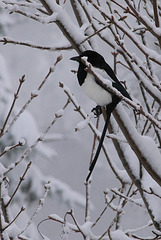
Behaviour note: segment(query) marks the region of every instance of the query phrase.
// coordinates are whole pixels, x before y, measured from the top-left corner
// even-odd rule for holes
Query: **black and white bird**
[[[98,53],[94,51],[90,50],[88,50],[83,52],[78,56],[70,58],[71,60],[76,61],[80,64],[78,69],[77,76],[79,84],[82,88],[87,96],[91,99],[96,102],[97,106],[94,108],[92,110],[96,116],[100,115],[102,112],[101,106],[105,106],[106,108],[106,119],[102,134],[100,140],[95,156],[89,168],[89,173],[86,179],[87,182],[89,178],[90,177],[95,165],[99,155],[102,145],[107,129],[110,117],[112,112],[121,100],[118,96],[114,94],[103,84],[91,73],[87,71],[86,66],[82,61],[81,57],[86,57],[88,62],[91,64],[94,69],[94,72],[99,74],[104,78],[109,80],[112,82],[112,86],[118,90],[123,96],[131,100],[132,100],[130,96],[126,90],[120,82],[112,69],[106,62],[102,56]]]

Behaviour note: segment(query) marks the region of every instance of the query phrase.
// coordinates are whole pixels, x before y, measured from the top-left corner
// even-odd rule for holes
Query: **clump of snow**
[[[39,90],[35,90],[31,92],[31,97],[37,97],[39,94]]]
[[[88,221],[86,222],[82,225],[80,227],[81,231],[83,232],[85,236],[92,236],[90,237],[94,236],[91,230],[91,228],[93,224],[94,223]]]
[[[23,146],[26,144],[26,140],[25,139],[21,139],[19,142],[20,145]]]
[[[132,238],[127,236],[124,232],[119,229],[115,231],[112,231],[111,234],[111,238],[114,240],[121,240],[119,239],[124,240],[131,240]]]
[[[44,186],[46,189],[50,189],[51,187],[51,183],[49,182],[44,185]]]
[[[87,127],[90,121],[93,116],[93,114],[91,114],[84,120],[79,122],[76,127],[75,130],[78,131],[79,131]]]
[[[10,150],[12,146],[9,146],[5,147],[4,151],[6,152]]]
[[[121,106],[122,105],[118,105],[116,109],[120,117],[123,121],[124,122],[126,122],[126,129],[128,129],[128,134],[127,139],[129,142],[130,144],[132,141],[131,148],[134,148],[134,152],[137,156],[141,160],[143,165],[149,173],[149,170],[155,172],[155,177],[153,174],[153,177],[158,178],[158,181],[161,181],[160,178],[161,180],[161,155],[153,139],[149,137],[145,136],[141,136],[137,131],[135,127],[132,124],[125,111]],[[137,166],[133,164],[133,170],[135,174],[137,174],[136,167]],[[128,137],[130,136],[131,139],[129,140]],[[136,149],[135,147],[134,145],[136,145]],[[127,151],[126,154],[128,153]]]
[[[63,222],[65,220],[56,214],[50,214],[48,217],[52,219],[56,220],[60,222]]]
[[[8,227],[6,231],[8,236],[9,236],[9,238],[13,239],[17,237],[20,233],[20,230],[15,223],[12,223],[12,225]]]
[[[58,118],[62,117],[62,116],[64,112],[64,110],[63,109],[59,109],[55,114],[56,117]]]

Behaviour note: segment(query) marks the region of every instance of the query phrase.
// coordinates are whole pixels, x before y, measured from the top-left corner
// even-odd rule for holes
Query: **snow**
[[[147,56],[153,61],[159,64],[160,66],[161,62],[161,56],[155,51],[151,49],[150,49],[139,41],[135,34],[130,30],[128,28],[128,32],[127,30],[123,23],[122,23],[119,21],[117,19],[114,15],[110,14],[106,14],[106,16],[107,16],[109,20],[113,19],[113,22],[115,22],[119,29],[126,33],[126,34],[131,40],[139,49],[141,52],[146,53]],[[153,25],[151,25],[152,29],[157,31],[156,34],[160,33],[159,34],[160,36],[161,32],[161,31]],[[97,7],[103,12],[104,12],[104,9],[100,8],[102,7]]]
[[[7,228],[7,232],[8,236],[12,239],[13,237],[13,239],[19,235],[20,234],[20,230],[14,222],[12,225]]]
[[[68,225],[68,224],[65,223],[63,226],[63,231],[62,236],[61,236],[63,240],[69,240],[69,237],[70,229]]]
[[[145,16],[141,16],[142,19],[146,24],[149,28],[150,29],[155,33],[156,36],[157,34],[157,37],[161,37],[161,32],[160,28],[156,27],[154,23],[154,22],[149,21],[149,18],[148,17],[144,15]]]
[[[142,181],[141,180],[142,185],[146,192],[144,193],[147,201],[148,201],[149,207],[150,208],[152,212],[155,217],[155,221],[159,222],[160,221],[161,211],[160,205],[161,203],[161,199],[154,195],[153,192],[159,196],[161,195],[161,190],[159,185],[153,180],[149,174],[145,172],[143,176]]]
[[[70,35],[74,40],[76,43],[77,44],[81,43],[84,39],[84,35],[83,31],[80,31],[80,30],[73,22],[70,18],[65,9],[60,6],[55,2],[51,0],[46,0],[47,3],[54,13],[56,12],[58,14],[57,17],[57,21],[61,24],[62,24],[65,29]],[[90,46],[86,43],[85,42],[86,48],[88,48],[89,50]],[[78,34],[75,34],[76,33]]]
[[[36,142],[37,137],[40,136],[40,132],[35,121],[35,120],[29,111],[26,110],[17,120],[14,124],[11,130],[11,132],[15,137],[16,142],[19,142],[20,139],[24,139],[24,140],[28,146],[30,146],[32,145],[35,140]],[[47,147],[43,147],[43,143],[40,142],[37,146],[37,150],[41,152],[40,153],[47,157],[51,157],[56,155],[56,153],[54,150]],[[20,125],[21,127],[21,128],[19,127]],[[29,130],[30,128],[30,132]]]
[[[119,229],[111,232],[111,236],[113,240],[121,240],[119,239],[124,240],[131,240],[135,238],[129,237],[124,233],[124,232]]]
[[[22,15],[18,20],[19,25],[15,21],[14,28],[9,30],[7,40],[17,41],[17,45],[5,44],[1,49],[7,60],[6,67],[3,59],[0,55],[1,70],[0,77],[0,110],[2,123],[12,102],[14,90],[10,86],[17,86],[17,80],[21,73],[29,76],[23,91],[26,93],[30,92],[34,98],[39,94],[40,103],[35,101],[28,111],[25,111],[17,121],[1,139],[1,148],[7,150],[16,143],[20,143],[25,148],[17,148],[13,151],[5,155],[0,164],[0,175],[2,184],[7,165],[13,166],[14,170],[7,174],[7,181],[3,182],[1,195],[6,204],[10,198],[7,187],[11,185],[10,194],[14,191],[21,172],[26,169],[26,162],[22,161],[20,166],[16,169],[14,164],[25,149],[31,146],[42,132],[39,128],[44,129],[53,111],[54,107],[62,103],[66,97],[62,91],[59,98],[54,98],[60,94],[57,90],[58,81],[63,79],[69,88],[64,85],[63,90],[67,92],[73,103],[64,114],[63,108],[56,112],[56,117],[66,116],[57,123],[56,130],[59,135],[55,135],[55,128],[49,137],[63,140],[65,135],[70,137],[66,141],[50,142],[50,147],[41,142],[30,157],[33,163],[25,178],[24,189],[30,189],[27,193],[19,189],[13,202],[12,211],[14,217],[19,211],[19,206],[15,209],[15,203],[21,204],[32,203],[29,207],[33,208],[34,202],[30,202],[30,196],[45,202],[41,197],[45,188],[50,189],[51,202],[50,209],[48,203],[41,220],[49,212],[61,212],[62,219],[57,214],[49,215],[63,223],[66,208],[55,208],[53,201],[57,195],[60,202],[74,208],[77,222],[84,222],[84,210],[86,202],[81,174],[86,173],[93,137],[90,132],[91,130],[99,136],[101,132],[97,130],[92,119],[93,115],[85,113],[91,111],[93,104],[84,97],[75,83],[71,81],[69,57],[73,52],[63,51],[64,56],[60,67],[54,67],[54,81],[47,86],[42,95],[37,91],[33,91],[35,82],[42,78],[41,74],[45,68],[51,65],[49,59],[53,62],[55,48],[60,47],[68,48],[72,46],[78,51],[88,49],[95,48],[105,56],[111,64],[114,58],[110,56],[111,49],[107,47],[106,41],[114,48],[115,53],[122,50],[121,46],[118,46],[108,28],[91,38],[89,43],[85,42],[80,46],[82,41],[104,26],[112,27],[112,31],[117,30],[103,19],[87,1],[81,0],[81,7],[76,0],[77,8],[79,5],[80,15],[83,25],[79,27],[75,19],[73,11],[68,12],[70,1],[59,0],[60,5],[52,0],[46,0],[54,12],[50,17],[37,9],[44,9],[40,3],[33,1],[28,2],[5,0],[5,2],[18,4],[2,9],[4,16],[0,12],[1,25],[11,23],[18,16],[14,13],[8,17],[8,9],[14,12],[18,10],[26,12],[28,17],[37,16],[35,20],[46,24],[44,28],[37,24],[33,31],[33,20],[25,21]],[[141,180],[141,187],[145,189],[144,194],[156,221],[160,222],[161,211],[160,206],[160,200],[161,192],[160,187],[147,172],[152,170],[160,181],[161,167],[161,158],[156,137],[152,127],[146,137],[140,135],[145,122],[141,120],[142,116],[137,116],[139,124],[135,127],[131,109],[124,111],[121,102],[116,110],[122,121],[122,126],[115,125],[116,132],[107,136],[118,141],[123,152],[122,158],[126,161],[135,178]],[[128,29],[123,21],[117,21],[121,16],[109,14],[117,23],[120,28],[127,31],[130,39],[119,31],[121,38],[120,43],[126,46],[133,59],[128,58],[144,87],[149,106],[152,106],[153,94],[149,98],[148,91],[155,95],[157,101],[153,106],[151,115],[155,116],[161,97],[159,89],[155,84],[159,84],[156,76],[160,76],[160,68],[161,58],[158,46],[154,46],[155,38],[147,38],[147,47],[140,41],[139,30],[132,32],[135,28],[137,21],[126,18],[131,29]],[[118,178],[122,180],[126,188],[130,189],[131,180],[121,163],[115,149],[111,143],[111,139],[105,139],[104,147],[108,155],[110,166],[106,175],[100,174],[93,178],[94,183],[91,187],[91,199],[95,205],[95,211],[89,216],[92,220],[100,214],[100,209],[104,208],[103,189],[107,187],[109,196],[113,187],[116,192],[121,186],[115,179],[109,170],[111,166],[117,174]],[[114,200],[112,206],[117,210],[125,210],[132,209],[132,214],[138,217],[136,219],[128,218],[125,214],[125,221],[121,219],[120,224],[124,229],[132,223],[132,227],[137,231],[140,227],[136,228],[142,220],[146,226],[148,216],[144,208],[137,211],[127,204],[127,208],[121,209],[121,200],[119,207]],[[145,104],[136,87],[136,79],[131,73],[127,74],[128,70],[117,64],[117,72],[123,76],[122,81],[126,80],[132,94],[136,92],[135,97],[140,106]],[[20,229],[24,229],[26,223],[27,209],[16,221],[16,225],[11,225],[6,232],[6,240],[10,236],[16,239]],[[132,239],[120,229],[115,231],[111,228],[111,236],[105,235],[103,239],[123,240]],[[91,230],[92,222],[88,222],[78,225],[86,236],[86,239],[98,239],[99,237],[92,234]],[[161,30],[155,26],[155,21],[150,22],[147,18],[141,2],[140,7],[144,13],[141,17],[156,35],[161,35]],[[100,229],[104,231],[109,227],[108,223],[113,217],[109,211],[107,215],[94,231],[98,231],[101,237]],[[72,45],[65,37],[59,35],[51,23],[57,21],[58,27],[63,26],[69,38],[73,39]],[[22,238],[27,239],[26,235],[35,240],[39,239],[36,234],[34,224],[32,228],[27,230]],[[69,228],[77,229],[76,225],[65,223],[63,239],[68,239]],[[20,109],[18,105],[26,98],[19,93],[20,100],[15,107],[9,122]],[[146,168],[143,167],[143,178],[139,179],[139,156],[143,157],[142,161]],[[53,150],[59,145],[66,155],[63,159]],[[39,49],[50,50],[50,53],[46,51],[38,51],[27,47],[37,47],[37,41],[42,43]],[[129,135],[126,140],[120,130],[124,124]],[[153,68],[151,73],[150,69],[145,62],[145,56],[147,56]],[[142,199],[138,195],[134,197],[136,204],[142,204]],[[103,11],[108,12],[106,3],[99,1]],[[76,178],[72,178],[70,173],[66,172],[67,168],[75,171]],[[151,32],[145,31],[145,37],[151,37]],[[116,61],[123,62],[118,53]],[[151,13],[150,4],[147,0],[147,7]],[[75,134],[74,129],[76,125],[79,132]],[[72,165],[77,159],[79,166]],[[113,11],[113,5],[117,10],[120,8],[110,3]],[[103,38],[104,42],[98,38],[100,33]],[[100,158],[104,164],[104,153]],[[2,215],[3,226],[7,226]],[[1,2],[0,5],[5,8],[6,4]],[[13,218],[9,211],[9,215],[11,222]],[[150,81],[149,76],[154,80],[154,84]],[[117,2],[126,7],[126,3]],[[73,108],[79,109],[76,114]],[[143,228],[144,234],[149,231]],[[8,72],[12,78],[10,83]],[[16,39],[26,39],[20,42]],[[78,97],[79,102],[75,97],[72,92]],[[19,46],[26,44],[26,48]],[[44,141],[43,135],[39,139]],[[79,147],[74,149],[75,143]],[[133,185],[131,191],[136,190]],[[45,226],[49,234],[50,229]],[[44,47],[52,44],[53,47]],[[58,178],[53,177],[54,172]],[[136,42],[138,47],[133,47]],[[74,239],[72,234],[69,239]],[[84,9],[90,18],[86,16]],[[124,52],[126,58],[128,52]],[[82,160],[79,153],[83,155]],[[29,51],[33,51],[30,56]],[[156,122],[160,119],[156,117]],[[102,125],[102,116],[100,123]],[[126,191],[122,195],[126,195]],[[82,208],[80,211],[78,206]]]
[[[4,151],[6,152],[10,150],[12,146],[9,146],[5,147]]]
[[[56,117],[58,118],[62,117],[62,116],[64,112],[64,110],[63,109],[59,109],[55,114]]]
[[[31,96],[33,97],[37,97],[39,94],[39,90],[35,90],[31,92]]]
[[[3,175],[6,171],[6,168],[1,164],[3,163],[0,163],[0,183],[3,177]]]
[[[138,151],[136,152],[134,147],[134,151],[138,158],[141,157],[140,161],[141,161],[146,170],[149,171],[149,167],[150,167],[150,171],[154,171],[156,175],[155,176],[159,181],[160,182],[161,170],[161,155],[155,143],[152,138],[145,136],[141,136],[137,131],[133,125],[132,126],[131,122],[123,108],[122,109],[121,105],[118,105],[116,109],[117,109],[117,113],[118,113],[120,117],[123,122],[126,122],[126,128],[128,131],[127,141],[128,139],[129,135],[131,139],[129,142],[131,146],[132,150],[133,149],[133,145],[134,143],[137,147]],[[131,141],[132,139],[132,143]]]
[[[43,23],[48,24],[48,23],[55,22],[56,21],[58,17],[58,13],[53,13],[52,15],[48,16],[45,18],[44,17],[41,19],[45,19],[43,21]]]
[[[86,119],[78,123],[75,129],[77,131],[81,131],[81,130],[86,128],[88,125],[93,116],[93,113],[91,113]]]
[[[23,146],[26,144],[26,140],[24,139],[20,139],[19,143]]]
[[[94,223],[88,221],[86,222],[82,225],[81,224],[80,228],[84,234],[86,236],[88,237],[85,239],[90,239],[94,237],[93,232],[92,234],[91,228],[93,224]]]
[[[64,222],[64,218],[63,220],[61,217],[56,214],[50,214],[48,217],[55,220],[60,222]]]
[[[44,185],[44,187],[50,189],[51,187],[51,183],[49,181],[48,183]]]

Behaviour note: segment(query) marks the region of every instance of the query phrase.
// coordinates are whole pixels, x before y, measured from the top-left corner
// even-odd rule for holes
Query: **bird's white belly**
[[[91,99],[97,103],[97,105],[103,106],[108,104],[112,102],[112,98],[110,93],[104,89],[96,83],[94,77],[91,73],[87,73],[87,74],[85,82],[81,85],[86,95]]]

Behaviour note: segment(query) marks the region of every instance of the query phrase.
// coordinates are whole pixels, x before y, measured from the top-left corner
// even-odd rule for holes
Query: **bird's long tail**
[[[112,103],[107,106],[106,107],[106,119],[102,134],[100,139],[98,147],[94,158],[89,168],[89,172],[87,178],[86,177],[86,182],[88,181],[92,173],[96,163],[98,159],[98,157],[100,153],[101,148],[105,137],[107,129],[111,114],[115,107],[116,107],[117,103]]]

